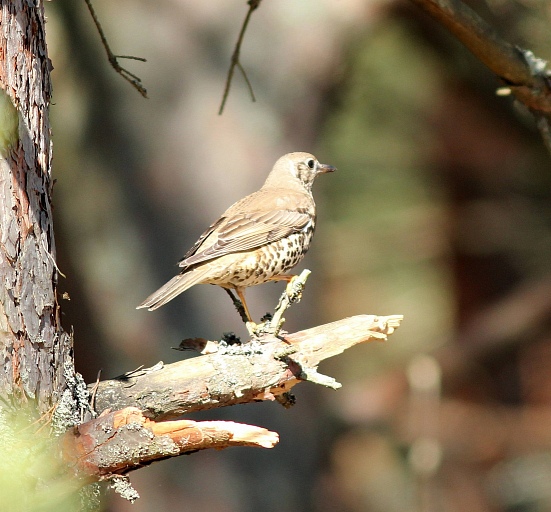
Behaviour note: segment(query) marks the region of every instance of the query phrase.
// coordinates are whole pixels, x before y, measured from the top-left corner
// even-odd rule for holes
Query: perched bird
[[[187,289],[197,284],[214,284],[236,292],[243,305],[248,321],[253,322],[245,301],[244,292],[247,287],[278,280],[290,281],[293,275],[283,275],[301,260],[310,246],[316,224],[316,210],[311,188],[317,174],[335,171],[334,167],[319,163],[313,155],[301,152],[285,154],[275,164],[261,189],[234,203],[203,233],[195,244],[180,261],[181,272],[147,298],[137,307],[154,310],[165,304]]]

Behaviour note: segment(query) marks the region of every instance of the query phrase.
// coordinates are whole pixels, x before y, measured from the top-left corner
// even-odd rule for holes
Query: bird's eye
[[[315,163],[313,159],[311,159],[307,161],[307,164],[310,169],[313,169]]]

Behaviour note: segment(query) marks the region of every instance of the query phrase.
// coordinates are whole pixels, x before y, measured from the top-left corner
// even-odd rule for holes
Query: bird
[[[180,272],[143,301],[136,309],[145,308],[152,312],[196,284],[214,284],[226,289],[231,297],[233,290],[237,293],[248,321],[253,322],[245,297],[245,288],[273,281],[290,281],[294,276],[286,273],[302,260],[310,246],[316,225],[316,208],[312,193],[312,185],[318,175],[335,171],[335,167],[320,163],[312,154],[304,152],[293,152],[278,158],[261,189],[232,204],[214,223],[209,226],[179,262]]]

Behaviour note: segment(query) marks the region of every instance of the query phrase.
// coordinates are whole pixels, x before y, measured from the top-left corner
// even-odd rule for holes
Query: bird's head
[[[330,165],[322,164],[311,154],[303,152],[295,152],[284,155],[276,162],[271,172],[266,181],[265,185],[272,186],[282,186],[287,182],[297,180],[308,190],[311,190],[312,185],[316,176],[324,173],[336,171],[336,168]]]

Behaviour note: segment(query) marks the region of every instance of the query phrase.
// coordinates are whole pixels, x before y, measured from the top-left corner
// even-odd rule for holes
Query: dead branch
[[[230,67],[228,71],[224,92],[219,111],[219,115],[222,114],[228,97],[234,72],[236,67],[240,70],[248,87],[253,102],[256,101],[253,89],[246,73],[239,60],[240,52],[245,33],[252,14],[260,5],[261,0],[249,0],[248,2],[249,8],[242,25],[231,59]]]
[[[426,11],[460,40],[476,57],[505,82],[506,87],[499,90],[500,95],[512,94],[530,110],[536,118],[538,127],[547,147],[551,151],[551,141],[549,125],[551,118],[551,74],[545,61],[534,56],[532,52],[519,48],[500,38],[496,31],[470,8],[459,0],[411,0]]]
[[[140,410],[130,407],[122,410],[108,413],[75,428],[75,430],[66,434],[64,440],[64,453],[79,475],[100,479],[128,473],[156,461],[209,448],[221,449],[232,446],[250,446],[272,448],[278,441],[278,435],[263,428],[226,421],[210,421],[198,422],[186,420],[156,422],[145,417]]]
[[[119,64],[118,59],[124,59],[137,60],[143,62],[147,62],[144,58],[126,55],[115,55],[112,51],[109,45],[105,34],[90,0],[84,0],[87,6],[91,15],[107,55],[109,62],[115,71],[131,84],[144,98],[147,98],[147,91],[143,84],[141,79],[136,75],[124,68]]]
[[[231,422],[215,421],[168,420],[188,412],[248,402],[276,400],[286,407],[292,405],[293,399],[287,391],[304,379],[336,389],[341,385],[330,377],[318,373],[317,368],[322,361],[360,343],[375,340],[385,340],[400,324],[402,315],[387,316],[360,315],[285,336],[269,334],[242,345],[230,345],[198,339],[183,345],[203,347],[203,355],[168,365],[160,363],[151,368],[135,370],[115,379],[93,384],[95,409],[102,412],[99,417],[75,427],[63,436],[63,454],[78,477],[88,480],[109,480],[113,489],[131,502],[139,497],[125,474],[159,460],[209,448],[221,449],[232,446],[250,446],[272,448],[278,441],[278,435],[263,428]]]
[[[256,401],[279,399],[300,381],[306,380],[337,389],[341,385],[331,378],[318,373],[317,368],[321,361],[339,354],[356,344],[376,340],[383,340],[398,327],[402,319],[400,315],[381,317],[370,315],[360,315],[285,336],[284,340],[268,335],[263,340],[240,345],[226,346],[209,343],[212,353],[166,365],[160,363],[153,368],[136,371],[114,379],[100,382],[96,389],[95,406],[97,412],[135,407],[142,411],[147,418],[158,420],[172,419],[189,412]]]
[[[341,385],[330,377],[318,373],[317,368],[322,361],[360,343],[375,340],[384,340],[400,325],[402,315],[381,317],[370,315],[360,315],[292,334],[286,335],[284,339],[267,334],[261,343],[257,340],[241,345],[227,345],[215,342],[203,342],[210,353],[194,358],[167,365],[160,363],[151,368],[135,370],[115,379],[94,384],[96,409],[103,412],[99,417],[82,424],[65,434],[63,451],[69,463],[80,477],[96,479],[111,479],[156,461],[208,448],[222,449],[231,446],[253,446],[271,448],[278,442],[278,434],[259,427],[220,421],[197,422],[188,420],[166,421],[187,412],[263,400],[277,400],[285,406],[293,405],[288,391],[300,381],[307,380],[337,389]],[[132,501],[137,498],[137,494],[127,480],[117,482]]]

